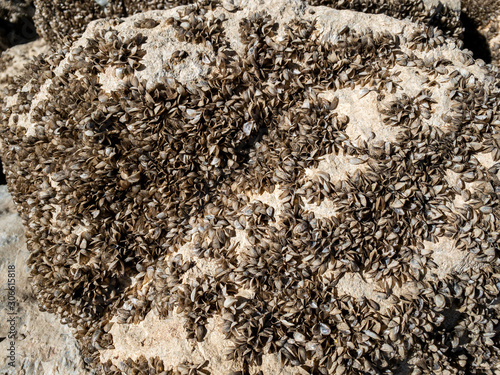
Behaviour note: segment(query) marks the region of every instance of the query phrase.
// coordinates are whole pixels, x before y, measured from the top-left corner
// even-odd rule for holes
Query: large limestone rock
[[[0,345],[3,351],[0,363],[0,373],[5,374],[39,375],[43,374],[78,375],[91,373],[84,369],[84,362],[77,342],[69,327],[61,324],[57,315],[39,311],[38,304],[29,281],[29,268],[27,264],[29,253],[27,249],[22,222],[16,211],[14,204],[6,186],[2,184],[0,192],[0,283],[2,290],[0,297],[0,319],[5,323],[1,325],[0,336],[2,340]],[[0,97],[3,101],[17,86],[17,76],[23,74],[24,67],[33,57],[49,51],[47,44],[40,38],[36,41],[12,47],[2,53],[0,59]],[[12,22],[16,22],[22,4],[10,2],[8,9],[12,10]],[[9,357],[11,345],[14,349],[14,361]],[[11,317],[15,319],[14,330],[10,330]],[[13,295],[9,300],[8,291],[9,286]],[[15,305],[8,304],[15,301]]]
[[[201,4],[136,15],[125,19],[93,21],[78,41],[60,54],[38,59],[16,94],[6,99],[0,129],[9,186],[26,229],[33,288],[42,307],[70,325],[82,348],[86,363],[105,374],[167,373],[174,374],[283,373],[361,374],[390,373],[435,374],[493,374],[499,370],[498,317],[500,150],[498,104],[498,72],[460,49],[440,31],[389,17],[310,6],[298,0],[250,1],[246,3],[226,2],[214,9]]]

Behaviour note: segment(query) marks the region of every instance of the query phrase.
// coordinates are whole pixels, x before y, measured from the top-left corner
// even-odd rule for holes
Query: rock
[[[0,296],[0,318],[3,323],[0,330],[1,346],[4,354],[0,360],[0,371],[4,374],[22,374],[29,375],[47,374],[76,375],[89,373],[83,369],[83,362],[78,345],[71,331],[67,325],[62,325],[56,315],[39,311],[35,296],[32,291],[28,281],[29,269],[27,262],[29,253],[26,247],[26,241],[21,220],[17,214],[12,200],[5,186],[0,186],[0,283],[2,287],[2,292]],[[15,366],[10,366],[11,358],[9,358],[11,345],[14,349],[14,360]],[[9,318],[15,318],[11,332]],[[10,333],[15,333],[16,337],[9,337]],[[8,289],[12,294],[8,295]]]
[[[461,0],[381,0],[352,0],[348,1],[344,0],[310,0],[311,5],[323,5],[339,9],[348,9],[366,13],[381,14],[385,14],[398,19],[408,19],[415,22],[421,22],[431,26],[437,27],[444,31],[448,35],[460,38],[462,36],[463,30],[460,20],[461,4]]]
[[[299,0],[229,2],[213,10],[203,4],[140,14],[121,20],[94,20],[74,45],[34,64],[18,92],[5,100],[0,126],[2,149],[9,186],[25,227],[34,292],[44,310],[57,314],[74,329],[86,363],[101,373],[227,374],[232,373],[329,373],[370,374],[408,370],[420,373],[498,372],[498,281],[500,120],[497,111],[499,89],[497,68],[476,60],[439,30],[385,16],[310,6]]]

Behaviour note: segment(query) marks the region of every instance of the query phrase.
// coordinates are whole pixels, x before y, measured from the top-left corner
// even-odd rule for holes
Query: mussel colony
[[[156,9],[167,9],[181,5],[185,5],[195,2],[190,0],[81,0],[61,1],[57,0],[34,0],[34,4],[36,9],[34,20],[38,33],[45,39],[55,44],[59,44],[66,39],[74,39],[81,35],[89,22],[100,18],[111,17],[126,17],[133,14]]]
[[[57,314],[75,329],[88,365],[105,374],[210,374],[210,364],[185,364],[169,370],[159,358],[130,359],[119,364],[99,362],[99,352],[113,347],[112,324],[138,323],[154,308],[165,318],[174,310],[186,318],[186,328],[192,341],[204,341],[208,319],[222,317],[224,334],[235,346],[225,355],[235,363],[235,374],[258,373],[263,354],[276,354],[281,362],[315,374],[390,374],[407,369],[410,374],[493,374],[499,362],[499,198],[500,122],[498,112],[498,71],[457,50],[458,65],[475,67],[478,76],[433,52],[448,43],[442,31],[424,26],[409,36],[357,31],[344,27],[333,40],[324,42],[313,18],[283,25],[264,11],[242,19],[238,31],[244,50],[235,52],[225,34],[225,11],[214,14],[210,3],[200,3],[180,9],[177,17],[137,21],[135,37],[125,38],[112,26],[97,32],[84,45],[38,59],[13,90],[18,102],[3,113],[0,127],[8,182],[26,226],[33,286],[43,309]],[[144,30],[173,27],[180,42],[207,46],[212,52],[193,56],[183,49],[174,52],[163,68],[168,72],[187,59],[196,59],[209,72],[203,77],[185,84],[168,75],[151,87],[137,77],[146,53]],[[363,95],[375,95],[385,127],[398,131],[392,142],[373,134],[365,139],[352,139],[347,132],[350,116],[342,112],[338,92],[357,89]],[[449,240],[469,262],[439,278],[435,273],[437,265],[427,244],[439,245]],[[349,275],[357,275],[385,295],[384,302],[341,294],[336,285]],[[416,69],[426,77],[417,95],[405,93],[397,78],[396,69]],[[353,171],[342,178],[319,170],[327,155],[344,156]],[[433,98],[434,86],[448,87],[449,112],[441,118],[432,117],[442,98]],[[110,70],[122,84],[110,92],[103,88],[98,77]],[[35,106],[32,101],[48,78],[45,98]],[[321,216],[312,209],[327,202],[334,207]],[[32,116],[33,128],[16,125],[22,116]],[[277,205],[256,197],[276,196]],[[478,160],[491,160],[487,168]]]
[[[186,5],[196,2],[191,0],[80,0],[65,1],[53,0],[33,0],[36,8],[35,23],[39,34],[45,39],[57,45],[66,38],[75,38],[82,33],[89,22],[96,19],[106,17],[124,17],[149,10],[168,9],[182,5]],[[348,9],[366,13],[385,14],[400,19],[409,19],[439,28],[449,35],[460,37],[463,31],[460,19],[460,12],[440,3],[426,7],[424,0],[308,0],[309,5],[322,5],[339,9]],[[211,5],[222,5],[229,11],[236,10],[246,2],[240,0],[211,0]],[[484,8],[477,5],[473,10]]]

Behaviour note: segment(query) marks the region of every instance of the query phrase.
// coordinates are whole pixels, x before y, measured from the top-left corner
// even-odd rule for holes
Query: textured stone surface
[[[2,352],[7,353],[11,341],[8,337],[8,330],[7,319],[11,317],[6,292],[8,277],[8,265],[14,265],[16,270],[15,281],[17,305],[16,312],[16,325],[17,335],[14,340],[16,351],[15,367],[9,366],[6,355],[2,355],[0,363],[0,373],[5,374],[21,374],[25,375],[56,374],[64,375],[89,374],[83,368],[83,359],[73,333],[68,327],[60,323],[60,318],[55,315],[40,311],[28,279],[29,271],[27,264],[29,253],[26,247],[26,240],[21,220],[18,215],[11,197],[7,190],[7,186],[3,185],[0,189],[0,283],[2,290],[0,297],[0,319],[4,322],[1,326],[0,337],[7,337],[0,345]],[[48,52],[49,48],[43,40],[32,42],[15,46],[3,52],[0,58],[0,97],[4,100],[16,85],[16,77],[23,74],[25,66],[32,57]],[[9,3],[10,9],[17,4]],[[11,19],[12,23],[17,20]]]
[[[135,15],[122,21],[102,20],[91,23],[82,37],[66,52],[37,60],[17,94],[7,98],[0,128],[8,180],[26,229],[35,292],[45,310],[59,314],[74,328],[86,360],[101,373],[213,373],[370,373],[493,374],[498,371],[499,219],[499,159],[498,72],[458,48],[455,41],[437,30],[384,16],[310,6],[300,1],[224,2],[220,8],[186,7]]]

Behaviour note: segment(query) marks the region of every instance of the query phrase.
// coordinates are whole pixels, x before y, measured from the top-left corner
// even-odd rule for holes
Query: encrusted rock
[[[189,0],[62,0],[34,0],[36,11],[34,19],[38,33],[45,39],[54,44],[60,44],[64,39],[69,38],[75,39],[80,36],[89,22],[100,18],[109,17],[122,17],[150,10],[161,9],[167,9],[181,5],[186,5],[193,2]]]
[[[33,286],[43,309],[57,314],[74,329],[88,365],[103,373],[238,374],[363,374],[394,373],[408,369],[414,374],[494,374],[499,368],[499,200],[500,120],[497,107],[499,92],[499,71],[463,51],[440,30],[385,16],[310,6],[299,0],[232,1],[213,8],[205,3],[136,15],[125,19],[93,21],[79,40],[56,55],[38,58],[17,93],[6,100],[0,130],[8,182],[26,229]]]
[[[348,9],[366,13],[383,14],[400,19],[408,19],[415,22],[421,22],[431,26],[437,27],[442,30],[447,34],[457,37],[461,37],[463,30],[460,20],[461,8],[461,0],[446,0],[442,1],[436,0],[335,0],[310,0],[309,3],[313,5],[323,5],[339,9]]]
[[[72,0],[34,0],[36,7],[35,23],[38,31],[42,37],[54,44],[58,44],[67,37],[75,38],[81,34],[90,21],[105,17],[123,17],[150,10],[169,9],[177,6],[190,4],[196,2],[192,0]],[[439,28],[449,35],[460,37],[463,31],[460,21],[460,0],[353,0],[309,0],[310,5],[323,5],[339,9],[348,9],[367,13],[384,14],[400,19],[407,19],[424,23]],[[203,0],[205,4],[214,6],[219,4],[229,11],[237,10],[240,0]]]
[[[15,92],[18,87],[19,75],[23,75],[24,66],[30,61],[30,59],[42,53],[47,53],[49,49],[48,45],[41,39],[36,41],[14,46],[1,53],[0,58],[0,102],[3,102],[5,97]],[[5,177],[1,160],[0,161],[0,185],[5,185],[6,183]]]
[[[39,311],[37,302],[29,283],[29,268],[26,263],[29,255],[26,245],[22,223],[15,209],[14,205],[5,185],[0,187],[0,284],[2,288],[0,299],[0,319],[4,322],[0,328],[1,345],[4,352],[0,359],[0,373],[8,375],[15,375],[19,374],[30,375],[48,374],[61,375],[81,375],[89,373],[84,370],[83,362],[78,345],[69,327],[62,325],[56,315]],[[13,342],[14,358],[9,358],[11,342]],[[15,318],[15,324],[11,325],[11,318]]]

